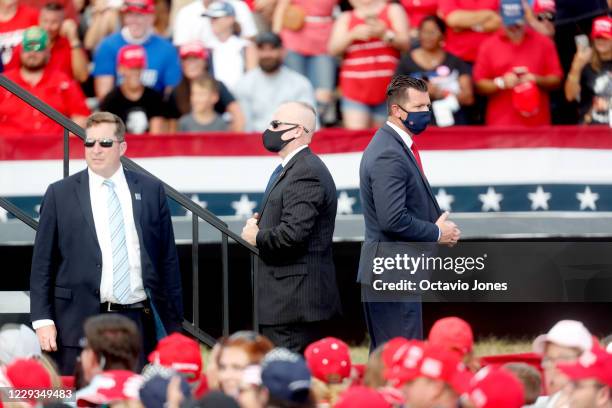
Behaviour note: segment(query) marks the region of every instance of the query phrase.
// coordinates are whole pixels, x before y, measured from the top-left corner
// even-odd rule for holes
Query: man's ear
[[[125,153],[127,149],[127,141],[126,143],[125,141],[120,143],[120,154],[122,157]]]

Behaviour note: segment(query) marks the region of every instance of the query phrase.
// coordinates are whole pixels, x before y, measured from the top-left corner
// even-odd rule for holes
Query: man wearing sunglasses
[[[101,313],[119,313],[133,320],[141,333],[143,344],[140,363],[144,363],[144,356],[154,349],[156,340],[167,332],[178,331],[183,318],[180,272],[169,211],[163,186],[158,180],[123,169],[120,159],[127,149],[125,138],[125,126],[119,117],[108,112],[99,112],[88,117],[86,125],[85,156],[88,168],[49,186],[42,202],[39,228],[35,239],[30,282],[31,318],[42,349],[52,353],[64,375],[72,373],[76,358],[79,354],[79,340],[83,335],[83,323],[88,317]]]
[[[278,346],[302,353],[308,344],[329,334],[329,320],[340,313],[340,304],[332,255],[332,239],[335,223],[337,200],[335,183],[327,167],[309,148],[316,122],[315,108],[302,102],[291,102],[281,105],[276,111],[268,128],[263,134],[263,143],[266,149],[279,155],[282,160],[269,179],[259,212],[247,221],[242,233],[242,238],[259,249],[258,307],[261,333]]]

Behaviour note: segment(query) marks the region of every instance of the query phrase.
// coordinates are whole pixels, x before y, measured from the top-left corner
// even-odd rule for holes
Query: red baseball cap
[[[471,382],[469,392],[469,398],[476,408],[521,408],[525,402],[523,385],[513,374],[500,367],[487,366],[476,373]]]
[[[109,405],[115,402],[124,401],[134,401],[139,400],[139,391],[144,381],[143,377],[133,372],[125,370],[109,370],[96,375],[92,380],[89,385],[77,392],[76,397],[78,407],[94,406],[106,404]]]
[[[138,45],[127,45],[122,47],[119,51],[118,55],[118,59],[117,66],[123,66],[127,68],[141,68],[141,69],[146,67],[146,51],[142,46]]]
[[[153,14],[155,11],[155,7],[154,0],[126,0],[121,8],[122,12],[130,12],[144,14]]]
[[[533,82],[526,82],[516,85],[512,90],[512,102],[515,109],[524,117],[531,117],[535,115],[539,112],[540,106],[541,93],[537,85]]]
[[[593,39],[598,38],[612,39],[612,17],[607,16],[603,16],[594,20],[592,24],[592,29],[591,36]]]
[[[583,353],[575,364],[558,364],[557,367],[572,380],[595,379],[600,383],[612,388],[612,354],[608,353],[600,347],[594,347],[593,349]]]
[[[326,383],[339,383],[346,378],[350,376],[351,370],[351,364],[350,351],[348,345],[338,338],[328,337],[310,344],[306,349],[304,353],[306,362],[313,376],[318,379]]]
[[[180,46],[179,50],[179,54],[181,59],[189,57],[195,57],[205,59],[208,57],[208,52],[203,43],[198,41],[189,42],[184,44]]]
[[[457,353],[461,359],[468,353],[472,351],[474,342],[473,334],[471,326],[465,321],[457,317],[446,317],[436,321],[429,332],[428,341],[431,344],[440,346],[446,349]]]
[[[354,386],[349,388],[339,396],[338,402],[334,406],[334,408],[392,408],[391,403],[387,402],[379,391],[363,386]]]
[[[554,14],[556,11],[556,5],[555,0],[535,0],[533,4],[533,12],[537,15],[543,13],[550,13]]]
[[[49,373],[39,361],[32,359],[15,359],[10,364],[5,367],[5,375],[15,389],[50,389],[52,385],[51,377]]]
[[[411,381],[417,377],[419,364],[423,357],[424,353],[425,343],[417,340],[409,340],[399,337],[389,340],[383,347],[381,356],[384,367],[384,377],[389,381],[391,385],[398,387],[409,381]]]
[[[175,371],[186,374],[188,383],[193,383],[201,379],[202,363],[202,358],[198,342],[186,336],[179,333],[173,333],[159,341],[155,350],[149,354],[148,359],[149,363],[157,364],[174,369]]]

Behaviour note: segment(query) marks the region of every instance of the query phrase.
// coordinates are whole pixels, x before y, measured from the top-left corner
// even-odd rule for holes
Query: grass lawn
[[[475,354],[477,357],[502,354],[529,352],[531,351],[531,346],[532,340],[528,339],[516,339],[489,337],[481,338],[475,343]],[[369,346],[365,344],[364,345],[351,347],[351,361],[358,364],[367,362]],[[202,351],[204,362],[207,362],[208,354],[210,349],[203,346]]]

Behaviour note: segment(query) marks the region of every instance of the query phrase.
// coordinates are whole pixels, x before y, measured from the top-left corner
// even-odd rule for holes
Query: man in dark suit
[[[85,156],[88,168],[67,178],[50,185],[43,199],[39,226],[34,245],[30,283],[31,319],[43,350],[53,353],[63,373],[71,373],[80,350],[79,341],[83,336],[83,323],[89,317],[100,313],[117,312],[133,319],[142,333],[144,353],[153,350],[157,338],[167,332],[180,330],[183,317],[180,273],[172,225],[163,185],[150,177],[125,170],[119,159],[126,152],[125,125],[117,116],[107,112],[98,112],[88,118],[86,127]]]
[[[275,345],[285,347],[297,352],[302,352],[308,344],[328,334],[326,322],[341,312],[332,253],[332,242],[337,206],[337,200],[335,184],[326,166],[309,148],[316,122],[315,110],[307,104],[299,102],[291,102],[281,105],[277,110],[269,127],[263,134],[263,143],[268,150],[278,153],[283,161],[272,174],[265,192],[260,212],[248,220],[241,236],[256,247],[260,250],[258,290],[259,300],[258,308],[262,334],[269,338]]]
[[[430,101],[426,82],[403,75],[394,77],[387,89],[388,120],[384,126],[377,131],[363,154],[360,166],[360,191],[365,223],[365,238],[361,253],[358,280],[363,285],[371,285],[373,257],[380,257],[388,243],[409,242],[436,242],[449,245],[455,244],[460,236],[460,231],[453,222],[447,220],[448,213],[442,214],[421,166],[420,156],[412,137],[424,131],[431,118]],[[398,302],[370,301],[366,298],[363,303],[367,326],[371,339],[371,350],[393,337],[422,338],[423,333],[420,301],[402,301]]]

